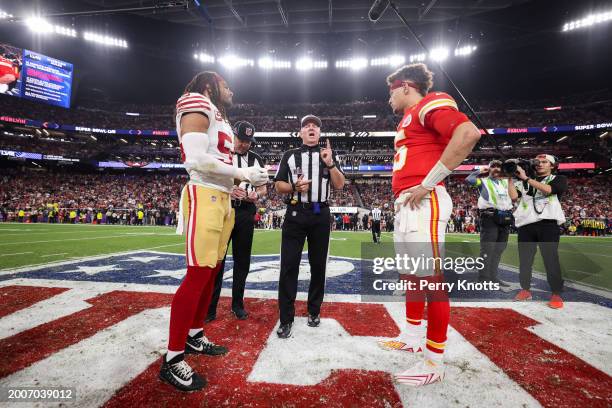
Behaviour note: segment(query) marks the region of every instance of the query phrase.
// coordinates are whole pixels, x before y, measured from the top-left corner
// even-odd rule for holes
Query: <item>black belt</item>
[[[311,210],[315,207],[313,205],[317,203],[306,203],[305,203],[288,204],[287,208],[296,209],[304,209]],[[327,203],[325,202],[320,202],[322,203],[318,203],[320,207],[321,208],[325,208],[329,207]]]
[[[495,211],[497,211],[493,208],[490,208],[486,209],[479,209],[478,211],[479,215],[486,215],[491,216],[495,215]]]

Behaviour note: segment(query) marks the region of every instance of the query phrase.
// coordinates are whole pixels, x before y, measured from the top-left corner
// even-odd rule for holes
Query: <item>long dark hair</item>
[[[185,88],[184,93],[197,93],[204,94],[208,88],[208,94],[212,102],[220,112],[225,120],[229,121],[225,105],[221,102],[220,91],[220,83],[223,79],[220,75],[212,71],[203,71],[194,76],[194,78],[189,82]]]

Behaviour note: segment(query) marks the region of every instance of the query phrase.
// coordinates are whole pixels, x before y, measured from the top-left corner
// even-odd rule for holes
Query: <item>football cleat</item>
[[[319,315],[313,315],[309,314],[307,322],[307,325],[311,327],[318,327],[320,324],[320,319]]]
[[[232,314],[239,320],[245,320],[247,319],[249,315],[247,311],[243,308],[235,308],[237,309],[232,308]]]
[[[554,294],[553,294],[548,304],[549,307],[555,309],[559,309],[563,308],[564,302],[563,304],[563,300],[560,295]]]
[[[416,387],[422,386],[442,381],[444,377],[444,368],[442,363],[437,363],[428,358],[413,367],[401,373],[395,374],[394,377],[398,383]]]
[[[201,390],[206,384],[206,380],[193,371],[191,367],[184,361],[184,355],[181,354],[166,362],[166,355],[163,356],[163,361],[159,375],[159,379],[173,386],[181,391],[188,392]]]
[[[517,301],[524,301],[531,300],[532,298],[531,292],[528,290],[523,289],[515,296],[514,300]]]
[[[186,343],[185,354],[201,354],[214,356],[227,354],[229,350],[225,347],[209,341],[206,336],[203,335],[203,330],[196,335],[192,337],[188,336]]]
[[[292,323],[286,323],[288,324],[280,325],[277,331],[277,337],[285,339],[290,337],[292,333]]]
[[[416,340],[414,342],[410,341],[409,343],[403,342],[399,340],[380,340],[376,343],[380,346],[379,347],[385,350],[392,351],[403,351],[411,353],[418,353],[423,352],[423,348],[420,341]]]

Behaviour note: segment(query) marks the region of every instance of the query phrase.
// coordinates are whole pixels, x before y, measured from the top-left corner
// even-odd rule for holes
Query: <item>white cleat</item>
[[[412,353],[419,353],[423,352],[422,341],[414,340],[416,341],[407,343],[400,340],[380,340],[376,342],[379,346],[381,348],[388,351],[402,351]]]
[[[394,375],[396,382],[407,385],[417,387],[426,385],[441,381],[444,379],[444,367],[442,363],[436,363],[429,359],[424,360],[413,367],[401,373]]]

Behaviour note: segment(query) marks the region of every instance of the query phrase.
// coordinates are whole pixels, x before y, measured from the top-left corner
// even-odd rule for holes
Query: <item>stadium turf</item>
[[[36,265],[83,257],[138,250],[151,250],[175,253],[184,253],[184,237],[175,234],[173,228],[164,227],[30,224],[0,223],[0,270]],[[612,237],[605,238],[585,237],[561,237],[560,256],[564,277],[569,280],[605,289],[612,290]],[[360,258],[362,248],[361,243],[371,242],[371,234],[367,232],[332,232],[330,255]],[[255,234],[253,254],[278,254],[280,247],[280,231],[257,230]],[[506,265],[518,266],[518,256],[516,244],[516,236],[512,235],[502,260]],[[472,248],[477,248],[478,235],[462,234],[447,234],[448,242],[467,243],[472,242],[476,243]],[[544,271],[541,257],[537,254],[534,266],[535,271]],[[392,234],[383,233],[383,242],[392,243]]]

